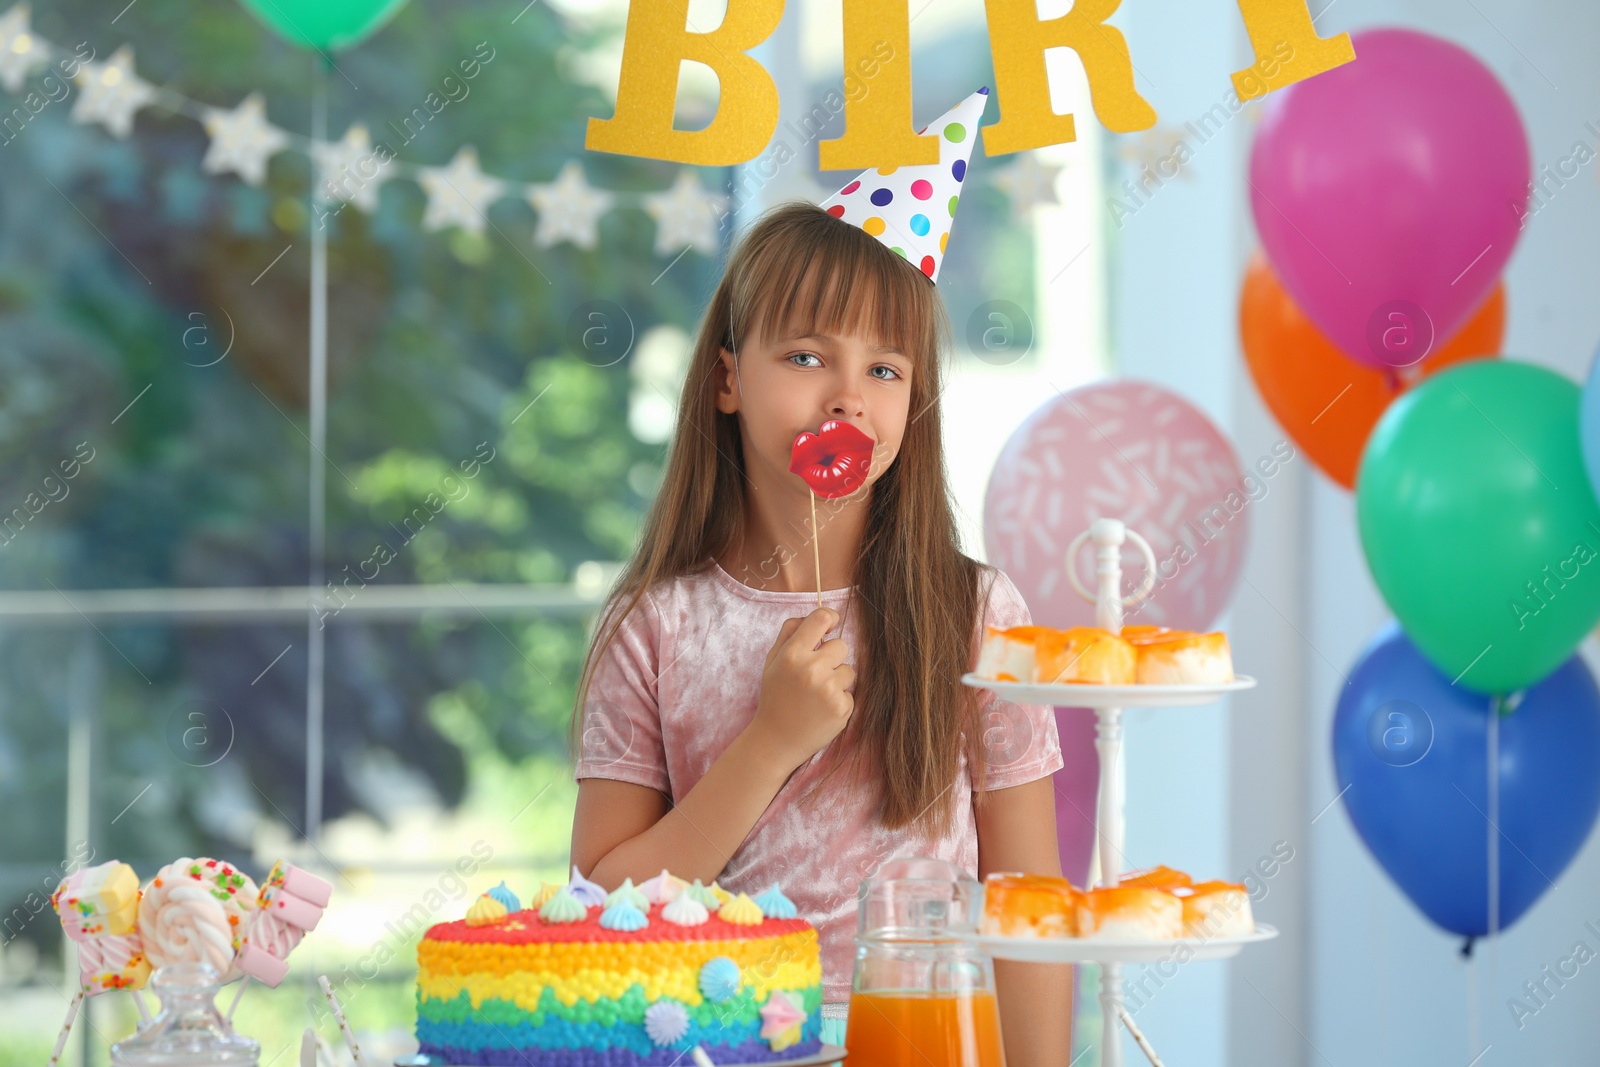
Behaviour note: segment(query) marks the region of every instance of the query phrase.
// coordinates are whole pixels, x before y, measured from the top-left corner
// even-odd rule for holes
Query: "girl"
[[[664,478],[634,555],[617,581],[584,664],[574,715],[578,795],[570,856],[581,872],[607,888],[662,871],[755,895],[777,881],[819,931],[824,975],[823,1041],[841,1044],[853,970],[857,886],[889,858],[922,854],[952,861],[979,877],[1001,869],[1059,875],[1051,773],[1063,764],[1050,707],[1014,705],[958,682],[975,661],[984,625],[1027,625],[1030,612],[1008,577],[963,555],[944,476],[939,398],[950,325],[932,282],[882,242],[804,201],[774,207],[751,227],[731,257],[697,338]],[[1009,1067],[1066,1063],[1069,1057],[1070,967],[995,963],[1004,1041]],[[868,482],[846,498],[819,501],[814,532],[809,488],[789,467],[793,439],[827,420],[849,421],[875,442]]]

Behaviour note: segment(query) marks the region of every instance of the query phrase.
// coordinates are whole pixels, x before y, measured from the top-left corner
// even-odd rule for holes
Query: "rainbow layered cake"
[[[587,1065],[688,1065],[697,1045],[717,1064],[774,1062],[811,1056],[820,1050],[821,969],[817,933],[776,885],[754,898],[662,874],[636,887],[630,879],[610,893],[574,871],[567,885],[544,883],[527,907],[503,883],[474,901],[464,919],[431,926],[418,947],[417,1032],[421,1054],[438,1063],[458,1065],[509,1064],[548,1067]]]

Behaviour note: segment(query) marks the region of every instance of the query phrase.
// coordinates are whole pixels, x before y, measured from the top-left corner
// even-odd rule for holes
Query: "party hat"
[[[940,155],[939,163],[868,169],[820,205],[831,214],[865,231],[915,265],[934,283],[946,249],[968,163],[988,98],[988,86],[982,87],[920,131],[935,130],[939,133]]]

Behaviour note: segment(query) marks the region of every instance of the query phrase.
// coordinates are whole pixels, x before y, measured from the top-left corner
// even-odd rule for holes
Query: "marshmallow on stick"
[[[77,944],[82,988],[87,996],[117,989],[138,989],[144,986],[152,968],[135,925],[140,899],[137,876],[130,866],[115,860],[78,871],[63,879],[51,899],[67,936]]]
[[[110,934],[84,940],[78,946],[81,981],[87,996],[117,989],[137,990],[144,987],[152,970],[151,964],[145,956],[141,936],[136,932],[128,934]]]
[[[831,499],[847,496],[861,487],[869,477],[874,441],[851,423],[830,419],[822,423],[816,435],[804,430],[793,441],[790,471],[799,475],[806,483],[811,492],[812,535],[817,579],[817,600],[821,608],[820,550],[815,511],[815,497]]]
[[[127,934],[135,929],[140,891],[138,876],[128,864],[113,860],[94,867],[82,868],[62,880],[51,900],[68,937],[76,942],[106,934]]]
[[[152,971],[135,924],[140,898],[137,876],[127,864],[111,861],[96,867],[79,870],[62,881],[51,899],[67,936],[77,944],[80,984],[70,1005],[49,1064],[58,1063],[84,998],[117,989],[138,990],[145,985]]]
[[[276,988],[287,974],[287,958],[305,935],[316,927],[331,897],[332,886],[325,880],[280,860],[273,868],[259,895],[259,908],[255,913],[241,945],[238,963],[240,971]]]

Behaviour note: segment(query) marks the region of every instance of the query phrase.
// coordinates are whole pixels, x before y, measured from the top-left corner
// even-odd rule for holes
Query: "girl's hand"
[[[747,731],[788,770],[795,769],[828,744],[845,727],[853,710],[854,669],[844,663],[849,651],[842,638],[822,640],[839,619],[837,611],[820,607],[805,618],[787,618],[766,657],[757,709]]]

